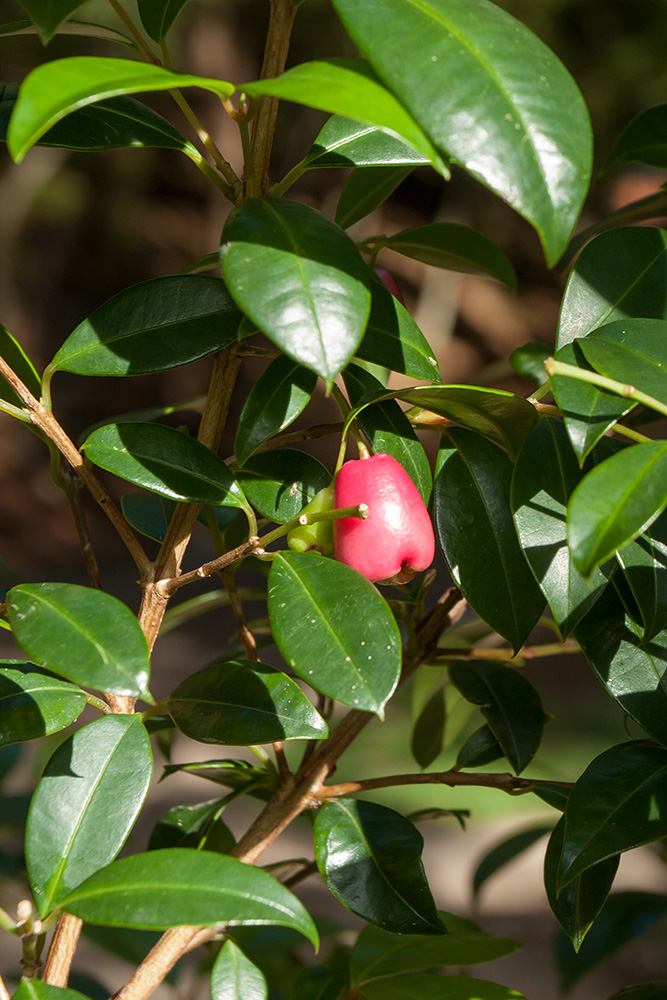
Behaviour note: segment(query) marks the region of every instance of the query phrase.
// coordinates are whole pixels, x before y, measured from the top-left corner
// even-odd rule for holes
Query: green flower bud
[[[334,553],[332,520],[327,520],[299,526],[288,533],[287,540],[289,548],[298,552],[305,552],[312,548],[316,549],[326,556],[330,556]],[[312,500],[302,510],[301,514],[318,513],[330,510],[334,507],[334,488],[333,484],[319,491]]]

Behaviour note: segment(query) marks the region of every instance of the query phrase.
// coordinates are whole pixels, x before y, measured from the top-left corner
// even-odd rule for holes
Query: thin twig
[[[67,913],[63,913],[58,921],[45,966],[42,980],[50,985],[63,988],[67,987],[71,965],[77,946],[83,924],[82,919]]]
[[[221,578],[229,599],[230,605],[235,617],[239,637],[248,659],[258,661],[259,657],[255,639],[246,621],[242,604],[236,584],[234,573],[230,568],[220,573]]]
[[[461,786],[474,786],[495,788],[513,794],[529,790],[535,786],[543,784],[543,780],[519,778],[507,773],[465,773],[451,770],[442,772],[414,773],[397,775],[347,782],[329,786],[325,785],[311,793],[311,797],[316,800],[341,797],[360,792],[382,788],[404,785],[431,784],[444,784],[450,787]],[[572,788],[574,784],[565,782],[550,782],[566,788]]]
[[[273,747],[279,776],[283,785],[291,776],[291,772],[288,766],[284,750],[284,745],[282,741],[277,741],[273,743]]]
[[[79,540],[79,544],[91,587],[101,590],[103,589],[99,568],[93,546],[85,514],[81,502],[80,492],[81,480],[77,477],[73,477],[70,468],[61,460],[60,477],[62,487],[67,497]]]

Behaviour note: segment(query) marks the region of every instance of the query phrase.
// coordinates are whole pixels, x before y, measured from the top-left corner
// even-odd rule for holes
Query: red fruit
[[[435,540],[430,518],[420,495],[412,480],[401,464],[388,454],[380,453],[370,458],[345,463],[338,473],[335,483],[335,507],[344,507],[364,503],[370,508],[367,519],[345,518],[334,521],[334,557],[357,570],[373,582],[406,582],[431,564],[435,551]]]
[[[379,267],[375,267],[374,271],[389,292],[405,307],[405,303],[401,289],[395,278],[388,272],[384,269]]]

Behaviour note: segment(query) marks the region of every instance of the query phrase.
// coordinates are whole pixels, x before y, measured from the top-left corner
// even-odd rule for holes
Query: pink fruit
[[[364,503],[370,508],[366,520],[355,518],[343,518],[334,522],[334,554],[336,559],[354,568],[373,582],[406,582],[431,564],[435,551],[435,540],[431,521],[422,499],[412,480],[401,464],[388,454],[378,453],[370,458],[344,463],[335,480],[335,507],[344,507]]]
[[[405,307],[405,303],[401,289],[395,278],[383,268],[377,267],[373,269],[374,271],[389,292]]]

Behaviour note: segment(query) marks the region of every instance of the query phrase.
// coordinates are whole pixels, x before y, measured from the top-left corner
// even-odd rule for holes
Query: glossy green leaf
[[[343,1000],[348,990],[348,978],[341,960],[337,961],[338,956],[335,952],[332,964],[337,963],[334,968],[327,966],[310,966],[306,968],[297,976],[290,994],[290,1000]]]
[[[74,685],[51,676],[34,664],[26,661],[0,661],[0,746],[33,739],[60,731],[78,718],[86,704],[86,694]]]
[[[654,521],[667,505],[667,442],[652,442],[633,445],[608,458],[588,473],[575,489],[568,504],[567,525],[568,542],[573,561],[582,574],[588,577],[596,567],[611,557],[615,551],[635,538]]]
[[[428,700],[414,723],[411,742],[411,750],[414,758],[422,769],[428,767],[439,755],[443,748],[446,720],[446,710],[444,689],[440,688]]]
[[[120,43],[136,49],[135,43],[129,36],[114,28],[99,23],[70,19],[59,26],[58,35],[74,35],[99,38]],[[0,36],[31,35],[38,34],[38,30],[30,20],[21,20],[0,25]]]
[[[368,123],[386,130],[409,143],[436,168],[447,176],[448,172],[440,156],[416,121],[404,108],[399,100],[379,81],[370,65],[362,59],[347,59],[336,58],[303,63],[292,68],[277,78],[260,80],[240,85],[240,89],[254,97],[266,94],[357,120],[360,112]]]
[[[557,345],[559,349],[576,338],[584,337],[593,330],[606,324],[631,318],[667,319],[667,232],[659,228],[643,226],[617,228],[601,234],[585,246],[577,260],[567,284],[561,310]]]
[[[0,324],[0,355],[37,399],[41,394],[41,381],[32,363],[27,356],[16,339]],[[15,406],[23,407],[23,402],[13,389],[1,375],[0,377],[0,399],[5,400]]]
[[[445,1000],[482,1000],[527,1000],[523,995],[514,990],[496,983],[465,976],[443,976],[423,974],[407,976],[385,981],[368,984],[363,991],[364,1000]]]
[[[253,455],[237,473],[238,481],[251,504],[265,517],[278,523],[285,523],[297,516],[314,497],[331,482],[331,474],[317,459],[305,452],[284,448]]]
[[[667,993],[667,981],[660,982],[650,982],[628,987],[614,994],[609,1000],[663,1000]]]
[[[544,875],[545,887],[550,906],[561,926],[570,939],[575,950],[578,952],[585,937],[606,901],[618,868],[620,857],[616,854],[587,869],[573,880],[557,895],[556,882],[559,863],[562,853],[565,829],[565,821],[562,817],[554,829],[549,841],[545,857]]]
[[[403,411],[395,400],[390,399],[368,406],[359,413],[357,422],[370,443],[374,452],[390,454],[406,469],[427,506],[430,500],[433,480],[429,463],[424,448]],[[382,390],[381,383],[372,375],[354,364],[345,369],[343,377],[351,404],[356,407],[365,393]]]
[[[608,589],[575,629],[575,636],[582,648],[587,659],[607,690],[624,711],[648,733],[660,742],[667,745],[667,633],[662,632],[648,641],[642,637],[642,629],[626,611],[614,588]]]
[[[310,915],[294,895],[264,871],[227,856],[206,851],[174,848],[138,854],[118,860],[97,872],[62,901],[63,908],[90,923],[160,930],[183,924],[209,926],[217,924],[240,925],[268,924],[289,927],[301,933],[317,947],[317,931]]]
[[[445,223],[433,223],[401,231],[383,242],[383,246],[406,256],[433,266],[464,273],[481,274],[494,277],[512,288],[516,288],[516,276],[509,260],[504,252],[487,237],[464,225]]]
[[[121,498],[121,509],[124,517],[134,528],[148,537],[160,542],[164,539],[168,526],[177,506],[176,502],[155,494],[137,493],[124,494]],[[238,509],[214,506],[213,511],[218,528],[222,532],[239,517]],[[206,526],[206,514],[203,510],[198,513],[198,522]]]
[[[59,25],[69,17],[81,4],[82,0],[21,0],[22,5],[28,13],[36,27],[42,44],[47,45],[57,30]]]
[[[516,773],[521,773],[532,759],[539,746],[545,722],[544,712],[538,693],[524,676],[512,668],[493,662],[469,660],[452,663],[449,669],[450,678],[466,699],[481,707],[481,712]]]
[[[378,127],[340,115],[334,114],[321,129],[303,163],[308,169],[365,166],[415,166],[428,164],[431,160],[400,140],[391,129]]]
[[[72,332],[46,369],[49,373],[62,370],[84,375],[107,376],[137,375],[162,371],[188,364],[210,354],[235,341],[241,314],[232,302],[222,282],[216,278],[200,275],[175,275],[142,282],[120,292],[97,309]]]
[[[12,1000],[88,1000],[88,997],[74,989],[57,987],[34,978],[22,982],[12,996]]]
[[[509,642],[515,651],[521,647],[542,613],[544,598],[535,580],[517,539],[510,506],[510,487],[513,468],[511,461],[491,443],[477,434],[465,429],[452,429],[443,434],[436,467],[434,494],[434,516],[440,544],[451,573],[468,601],[479,616]]]
[[[482,887],[490,877],[516,858],[543,837],[551,832],[552,825],[540,825],[521,830],[492,847],[477,865],[473,875],[472,884],[473,894],[476,898]]]
[[[91,688],[136,697],[146,693],[149,674],[148,646],[136,618],[127,606],[108,594],[88,588],[65,583],[45,583],[16,585],[7,595],[9,617],[16,640],[32,659],[67,679]]]
[[[366,326],[370,307],[369,279],[366,266],[351,239],[327,217],[310,207],[281,199],[263,197],[246,201],[232,211],[225,224],[222,235],[221,258],[223,273],[231,295],[246,315],[279,347],[292,359],[315,372],[330,384],[356,351]]]
[[[181,764],[172,764],[165,766],[163,777],[167,777],[171,774],[183,772],[201,777],[230,788],[234,791],[242,791],[255,797],[266,800],[275,789],[275,777],[264,768],[245,760],[223,759]]]
[[[529,379],[540,385],[544,383],[548,377],[543,363],[554,353],[552,347],[538,342],[528,342],[512,352],[509,358],[510,364],[514,370],[525,378]]]
[[[268,996],[268,986],[263,972],[250,960],[233,940],[226,940],[217,956],[211,973],[210,988],[211,1000],[265,1000]]]
[[[379,282],[373,281],[371,287],[372,297],[371,310],[365,334],[356,352],[356,356],[370,362],[377,363],[417,379],[431,382],[439,380],[438,365],[431,348],[421,331],[404,306]]]
[[[565,833],[556,880],[556,891],[560,891],[577,876],[599,862],[635,847],[658,840],[667,835],[667,750],[649,741],[632,741],[612,748],[597,756],[586,769],[571,791],[565,813]]]
[[[563,933],[557,937],[555,945],[555,961],[561,988],[569,991],[579,979],[599,964],[607,960],[633,940],[649,931],[662,921],[667,913],[667,896],[646,892],[621,892],[612,894],[591,929],[578,954],[574,951],[568,938]],[[631,993],[627,1000],[634,1000]]]
[[[205,849],[226,854],[230,852],[235,843],[234,837],[220,817],[226,805],[226,799],[218,799],[192,805],[175,806],[162,816],[152,831],[148,846],[149,850],[179,847],[197,849]]]
[[[32,799],[26,830],[26,860],[31,885],[40,917],[44,917],[87,878],[114,859],[124,843],[143,804],[152,774],[152,758],[149,739],[138,715],[107,715],[80,729],[59,746],[49,761]]]
[[[548,263],[554,264],[567,244],[585,196],[591,168],[591,129],[585,104],[573,80],[552,52],[531,32],[498,7],[483,0],[379,0],[371,5],[352,0],[334,0],[334,5],[352,39],[390,91],[395,94],[439,149],[505,200],[538,230]]]
[[[140,92],[166,90],[182,87],[197,86],[211,91],[224,100],[234,92],[234,86],[224,81],[173,72],[160,66],[114,58],[77,56],[48,62],[34,69],[23,82],[8,131],[7,139],[10,152],[16,162],[20,162],[28,151],[49,128],[73,111],[106,98]]]
[[[411,172],[411,167],[393,167],[380,166],[356,168],[349,177],[339,197],[336,209],[335,222],[345,230],[369,215],[385,202]]]
[[[523,552],[544,595],[563,639],[568,635],[599,597],[615,568],[613,561],[594,571],[589,581],[584,578],[572,561],[567,543],[566,513],[569,497],[583,477],[562,422],[545,417],[535,426],[526,439],[516,463],[512,481],[511,500],[515,524]]]
[[[457,768],[479,767],[500,759],[505,755],[495,735],[487,724],[472,733],[458,752],[456,763]]]
[[[198,157],[197,150],[174,126],[148,106],[133,98],[122,96],[107,99],[72,112],[48,129],[34,145],[60,148],[86,152],[131,147],[146,147],[178,149],[193,157]],[[5,142],[10,118],[16,103],[19,84],[0,84],[0,138]],[[100,31],[113,34],[100,26]],[[95,26],[89,25],[90,30],[94,32]]]
[[[599,388],[587,382],[561,375],[552,375],[551,387],[554,398],[562,413],[570,441],[580,465],[610,428],[623,416],[634,408],[634,403],[607,390]],[[590,370],[591,366],[586,362],[578,340],[564,345],[554,356],[557,361]]]
[[[400,814],[382,805],[362,800],[340,798],[327,801],[317,813],[314,830],[315,856],[320,873],[333,895],[346,907],[370,922],[397,934],[445,934],[446,930],[440,921],[426,879],[421,860],[423,838],[417,829]]]
[[[170,499],[245,508],[247,501],[224,461],[195,439],[180,431],[165,425],[140,422],[105,424],[90,434],[81,447],[88,459],[96,465],[130,482]]]
[[[148,35],[155,41],[160,43],[170,29],[187,0],[138,0],[138,8],[142,24]]]
[[[543,801],[552,807],[562,812],[565,810],[569,796],[570,788],[564,783],[545,781],[532,783],[531,792],[535,794]]]
[[[454,914],[443,912],[441,917],[449,933],[443,936],[404,934],[397,935],[375,926],[367,926],[360,933],[350,955],[350,974],[352,982],[362,989],[369,982],[407,973],[443,966],[455,966],[472,965],[494,960],[517,950],[520,946],[517,942],[485,933],[472,921]]]
[[[410,388],[394,393],[398,398],[460,424],[487,438],[506,450],[511,458],[515,458],[525,438],[540,418],[534,406],[523,397],[501,390],[462,385],[444,385]]]
[[[667,169],[667,104],[661,104],[643,111],[632,120],[620,134],[608,155],[603,168],[605,171],[619,164],[637,162],[660,169]]]
[[[667,626],[667,515],[663,513],[652,525],[633,541],[618,552],[617,557],[640,611],[644,627],[644,640],[649,641]]]
[[[381,714],[398,681],[401,661],[401,640],[397,625],[386,603],[372,584],[350,567],[318,555],[289,552],[279,554],[274,558],[268,585],[268,611],[274,638],[284,658],[295,673],[318,691],[350,707]]]
[[[290,425],[303,410],[309,401],[317,383],[316,375],[289,358],[282,355],[272,361],[256,382],[244,404],[238,423],[235,441],[235,451],[237,462],[242,466],[247,460],[264,442]]]
[[[286,674],[266,664],[247,660],[232,660],[209,666],[189,677],[169,695],[166,706],[179,729],[191,738],[205,743],[230,744],[245,746],[291,739],[321,739],[328,735],[327,725],[296,684]]]
[[[664,346],[667,335],[667,320],[639,319],[607,324],[577,342],[586,359],[595,371],[625,384],[629,384],[667,404],[667,373],[664,367],[667,363],[667,351]]]

